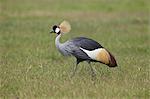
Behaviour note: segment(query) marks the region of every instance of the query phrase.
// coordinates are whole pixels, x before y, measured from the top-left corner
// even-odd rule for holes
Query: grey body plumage
[[[60,52],[61,53],[65,56],[71,56],[71,55],[77,58],[78,61],[91,60],[92,60],[85,52],[80,49],[80,46],[81,48],[83,44],[84,46],[85,41],[85,39],[83,43],[82,39],[78,38],[76,38],[69,40],[64,43],[60,43],[60,40],[59,42],[61,35],[62,34],[60,34],[56,37],[55,42],[57,48]]]

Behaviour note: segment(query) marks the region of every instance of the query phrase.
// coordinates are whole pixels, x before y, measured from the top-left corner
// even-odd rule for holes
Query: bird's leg
[[[76,64],[73,70],[73,75],[72,73],[71,78],[74,76],[77,69],[78,65],[80,61],[77,59]]]
[[[77,66],[79,65],[76,64],[73,70],[73,72],[71,76],[71,78],[74,76],[77,69]]]
[[[94,70],[91,65],[91,62],[89,60],[88,62],[91,70],[92,80],[94,80],[96,76],[96,74]]]

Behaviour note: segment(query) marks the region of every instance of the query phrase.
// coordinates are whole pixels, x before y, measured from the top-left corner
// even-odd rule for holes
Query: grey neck
[[[61,46],[60,40],[61,34],[57,35],[57,36],[55,40],[55,44],[58,49],[59,49],[60,44]]]

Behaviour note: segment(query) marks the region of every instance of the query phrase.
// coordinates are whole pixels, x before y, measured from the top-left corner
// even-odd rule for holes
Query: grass
[[[149,77],[150,67],[149,69],[150,57],[149,44],[150,40],[149,29],[148,0],[113,0],[93,0],[92,2],[89,0],[67,0],[63,1],[57,0],[7,0],[1,0],[0,3],[0,98],[70,98],[74,98],[89,99],[93,98],[120,99],[120,98],[127,99],[148,99],[150,96],[149,88],[150,88]],[[69,76],[75,63],[75,58],[64,58],[57,50],[54,45],[55,35],[49,35],[49,32],[52,25],[59,23],[65,19],[71,22],[72,28],[71,33],[66,34],[62,39],[62,42],[72,37],[81,36],[85,36],[94,39],[102,44],[106,48],[115,55],[119,66],[113,69],[101,64],[94,63],[93,66],[97,72],[97,79],[93,82],[90,76],[90,70],[87,63],[81,63],[75,77],[71,79]]]

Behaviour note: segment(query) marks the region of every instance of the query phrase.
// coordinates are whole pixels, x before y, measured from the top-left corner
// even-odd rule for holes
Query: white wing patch
[[[84,51],[90,58],[96,60],[96,58],[99,52],[100,54],[101,50],[103,50],[103,48],[99,48],[91,51],[84,49],[80,47],[80,49]]]

